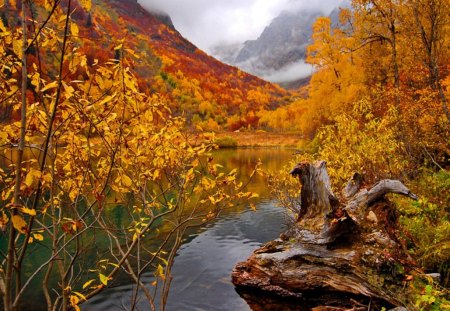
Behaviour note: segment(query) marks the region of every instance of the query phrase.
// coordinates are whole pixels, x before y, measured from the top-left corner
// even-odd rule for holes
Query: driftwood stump
[[[305,311],[304,306],[327,306],[331,305],[337,308],[356,307],[361,304],[361,308],[377,310],[377,308],[404,305],[404,282],[407,272],[416,265],[400,241],[395,210],[385,196],[389,193],[396,193],[418,199],[398,180],[382,180],[368,189],[363,188],[363,177],[356,173],[341,192],[340,199],[333,193],[325,161],[319,161],[312,164],[304,162],[297,165],[292,169],[291,174],[299,178],[302,185],[299,211],[296,224],[276,240],[268,243],[254,252],[248,260],[237,265],[232,274],[232,280],[238,290],[251,306],[262,297],[251,294],[252,290],[264,291],[274,297],[284,297],[282,304],[286,304],[286,298],[293,299],[294,304],[300,303]]]

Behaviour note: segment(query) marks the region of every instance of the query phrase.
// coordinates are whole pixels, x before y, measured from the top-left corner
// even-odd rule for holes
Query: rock
[[[372,222],[372,223],[376,224],[378,223],[378,219],[376,215],[373,211],[369,211],[369,212],[366,218],[367,220]]]
[[[387,234],[380,231],[377,231],[367,235],[364,239],[369,244],[377,244],[385,248],[393,248],[397,245],[396,242],[391,239]]]
[[[426,276],[431,278],[435,283],[439,284],[441,280],[441,276],[440,273],[428,273],[430,274],[426,274]]]

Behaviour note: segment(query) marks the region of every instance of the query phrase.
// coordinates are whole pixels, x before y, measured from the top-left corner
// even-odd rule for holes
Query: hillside
[[[230,128],[253,125],[257,122],[256,112],[262,109],[273,109],[279,106],[288,93],[275,85],[243,72],[236,68],[224,64],[209,56],[180,35],[173,25],[169,16],[159,13],[146,12],[135,0],[95,0],[89,12],[83,9],[76,0],[71,3],[75,9],[71,19],[78,24],[80,50],[87,55],[89,61],[93,63],[95,58],[101,61],[130,55],[135,58],[132,69],[138,77],[140,86],[149,93],[158,93],[169,102],[174,114],[179,115],[183,114],[190,123],[213,129]],[[35,1],[35,11],[43,13],[44,1]],[[18,14],[6,14],[3,7],[3,16],[16,16],[9,19],[18,19]],[[40,14],[41,18],[45,18],[45,14]],[[17,20],[12,22],[18,24]]]

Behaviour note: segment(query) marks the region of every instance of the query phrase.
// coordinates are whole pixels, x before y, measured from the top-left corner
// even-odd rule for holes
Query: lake
[[[285,218],[285,213],[270,196],[265,179],[261,176],[256,176],[249,185],[249,190],[259,193],[260,197],[257,203],[257,209],[254,213],[247,206],[225,213],[215,221],[190,233],[177,253],[172,270],[173,278],[166,310],[251,310],[246,302],[237,294],[231,281],[230,273],[237,262],[245,260],[252,252],[264,243],[277,237],[284,230]],[[237,168],[241,179],[246,180],[259,159],[263,162],[263,169],[274,170],[280,170],[286,165],[292,157],[293,150],[275,149],[223,149],[214,152],[215,161],[229,170]],[[123,310],[122,305],[127,306],[131,298],[133,285],[126,283],[109,289],[94,297],[89,302],[82,305],[82,310]],[[150,272],[142,278],[149,283],[154,274]],[[144,299],[138,309],[147,310],[148,306]]]

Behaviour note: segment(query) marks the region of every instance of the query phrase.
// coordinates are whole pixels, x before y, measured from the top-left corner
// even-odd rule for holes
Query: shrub
[[[215,143],[221,148],[236,148],[238,144],[237,143],[237,142],[233,137],[229,136],[223,136],[225,137],[220,137],[215,140]]]

